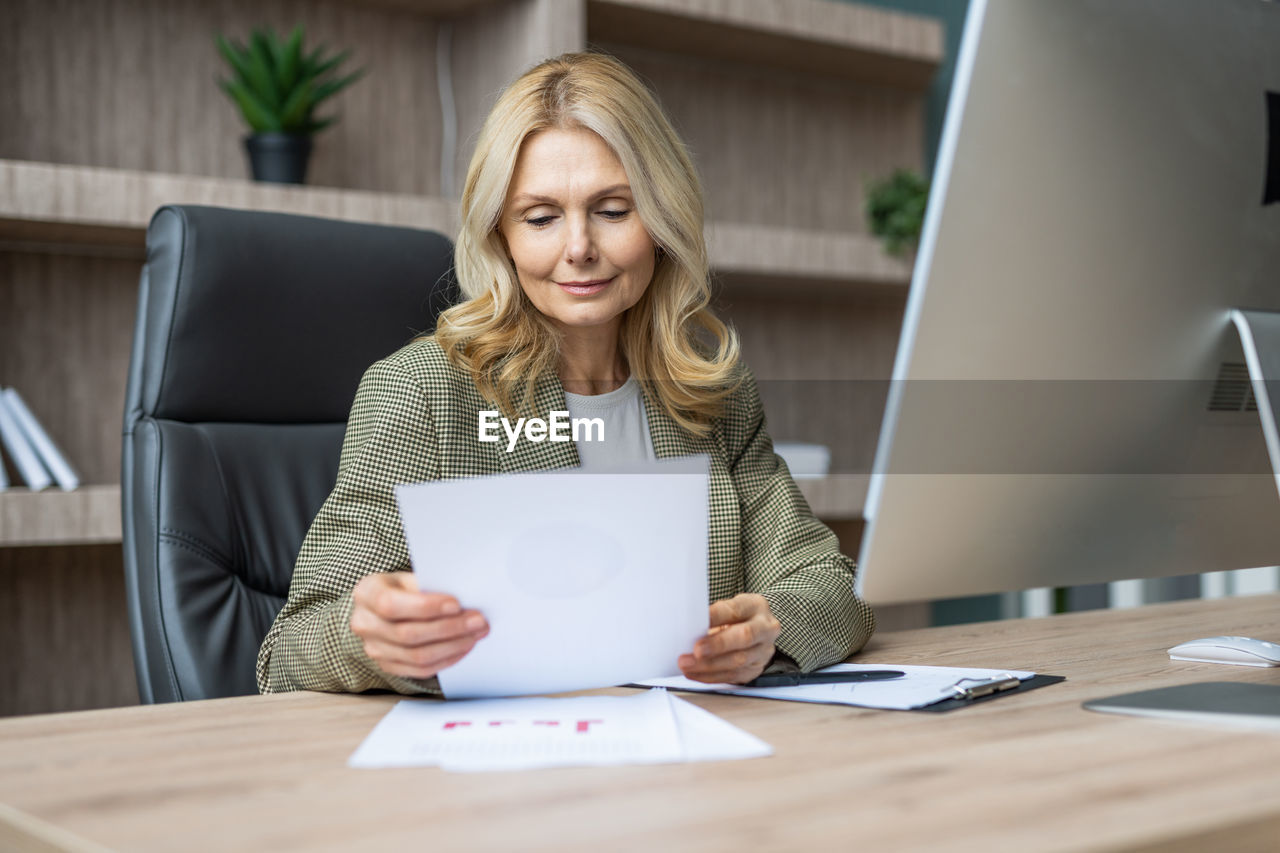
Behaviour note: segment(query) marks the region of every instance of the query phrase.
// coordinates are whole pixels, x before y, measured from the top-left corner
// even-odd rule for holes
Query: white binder
[[[62,490],[67,491],[73,490],[80,485],[80,479],[65,457],[51,439],[14,388],[6,388],[2,394],[10,414],[17,423],[28,442],[39,456],[40,460]]]
[[[29,442],[12,413],[7,401],[7,395],[0,394],[0,438],[13,461],[20,477],[32,491],[40,491],[52,484],[52,480],[41,461],[36,451]]]

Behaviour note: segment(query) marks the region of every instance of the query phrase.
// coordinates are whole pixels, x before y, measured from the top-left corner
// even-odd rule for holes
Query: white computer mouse
[[[1219,636],[1189,641],[1169,649],[1170,659],[1179,660],[1265,667],[1270,666],[1280,666],[1280,644],[1247,637],[1233,636]]]

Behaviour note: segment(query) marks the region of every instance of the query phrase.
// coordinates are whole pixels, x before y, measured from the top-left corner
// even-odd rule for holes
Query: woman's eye
[[[543,215],[545,216],[532,217],[525,220],[528,225],[536,229],[544,228],[553,222],[557,217],[554,215]],[[611,209],[598,211],[599,215],[609,220],[620,220],[626,217],[631,211],[628,209],[623,209],[617,210]]]

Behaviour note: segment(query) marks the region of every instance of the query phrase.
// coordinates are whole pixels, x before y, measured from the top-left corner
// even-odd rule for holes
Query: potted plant
[[[915,247],[921,233],[929,192],[929,182],[918,173],[905,169],[897,169],[890,177],[870,186],[867,197],[866,211],[872,233],[883,239],[886,251],[891,255],[900,256]]]
[[[303,28],[294,28],[286,43],[272,30],[254,30],[247,46],[220,35],[216,38],[218,50],[233,72],[230,79],[219,79],[220,88],[234,101],[252,131],[244,140],[254,180],[283,183],[303,183],[314,134],[336,121],[336,116],[318,118],[314,112],[320,104],[362,76],[364,68],[343,77],[336,77],[338,67],[349,58],[349,50],[334,56],[325,56],[326,49],[322,46],[308,53],[303,51]]]

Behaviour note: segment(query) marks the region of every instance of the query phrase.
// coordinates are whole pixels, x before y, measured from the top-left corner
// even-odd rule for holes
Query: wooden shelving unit
[[[377,6],[392,10],[403,11],[445,19],[473,14],[486,8],[499,5],[505,0],[354,0],[368,6]]]
[[[169,203],[205,204],[457,231],[457,194],[479,125],[505,83],[542,58],[591,46],[613,52],[649,81],[689,146],[706,187],[709,251],[717,286],[717,307],[736,328],[758,379],[775,440],[817,441],[831,446],[835,471],[866,471],[883,404],[874,397],[829,403],[806,382],[884,380],[890,373],[911,265],[885,255],[867,232],[862,212],[866,184],[898,167],[922,165],[925,88],[944,51],[939,21],[835,0],[318,0],[314,3],[207,4],[194,0],[70,0],[67,4],[21,3],[9,12],[0,42],[0,116],[0,185],[0,386],[16,386],[87,484],[74,492],[11,490],[0,493],[0,600],[24,602],[24,618],[0,624],[0,647],[25,650],[7,672],[21,689],[0,695],[0,714],[90,707],[134,701],[120,562],[120,427],[145,228],[156,208]],[[301,21],[310,40],[350,49],[369,76],[334,100],[343,120],[319,136],[307,187],[268,186],[246,180],[240,119],[212,82],[222,70],[211,36],[265,25],[286,31]],[[867,476],[843,474],[798,483],[815,511],[856,549]],[[440,130],[454,118],[458,143],[451,156]],[[50,671],[76,686],[73,699],[50,684]],[[450,84],[456,113],[445,117],[439,89]],[[101,652],[92,667],[78,650],[87,645]]]
[[[711,222],[706,229],[709,253],[713,269],[733,281],[750,282],[758,280],[769,282],[790,281],[798,285],[813,282],[826,283],[825,293],[835,293],[853,283],[869,283],[903,287],[909,282],[912,268],[909,262],[885,254],[878,240],[867,235],[746,224]]]
[[[51,488],[36,493],[24,488],[11,488],[0,493],[0,547],[104,544],[121,542],[121,490],[119,485],[88,485],[67,492]]]
[[[847,81],[920,89],[926,87],[943,55],[943,33],[938,21],[869,7],[821,0],[738,0],[587,0],[588,32],[591,39],[801,72]]]
[[[331,188],[271,185],[238,179],[152,173],[111,168],[0,160],[0,240],[9,247],[52,251],[99,246],[142,250],[150,217],[164,204],[191,204],[273,211],[383,224],[408,225],[455,234],[457,227],[457,202],[450,199]]]
[[[140,256],[151,215],[163,204],[195,204],[272,211],[437,230],[451,236],[458,228],[457,203],[453,199],[325,188],[272,186],[238,179],[195,177],[96,167],[0,160],[0,249],[53,252],[95,248],[130,250]],[[878,242],[869,236],[727,223],[708,223],[707,236],[713,269],[730,276],[815,280],[834,283],[869,282],[903,285],[909,279],[910,265],[883,253]]]

